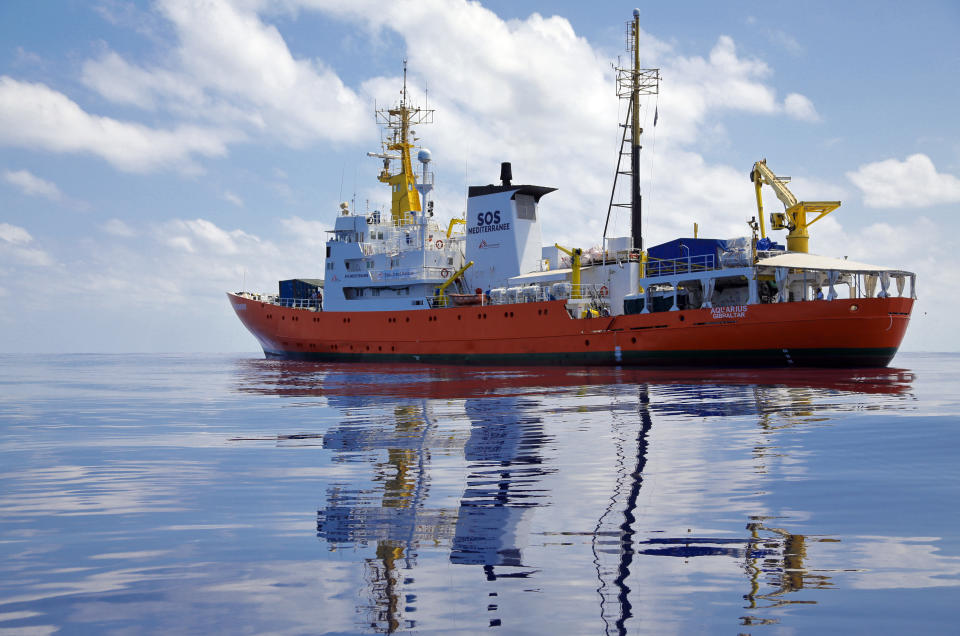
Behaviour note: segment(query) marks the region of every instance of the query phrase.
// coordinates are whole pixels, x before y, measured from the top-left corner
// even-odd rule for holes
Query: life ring
[[[449,270],[445,268],[441,270],[440,274],[442,278],[447,278],[449,274]]]
[[[600,288],[599,293],[601,297],[605,297],[609,296],[609,292],[608,288],[605,285]]]
[[[444,240],[438,239],[435,244],[437,249],[442,249],[444,245],[443,241]]]

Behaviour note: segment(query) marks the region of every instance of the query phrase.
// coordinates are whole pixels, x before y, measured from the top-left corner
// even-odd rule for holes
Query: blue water
[[[861,371],[748,371],[390,367],[276,362],[253,356],[0,356],[0,633],[373,633],[633,634],[956,633],[955,609],[960,598],[960,355],[898,355],[893,369]]]

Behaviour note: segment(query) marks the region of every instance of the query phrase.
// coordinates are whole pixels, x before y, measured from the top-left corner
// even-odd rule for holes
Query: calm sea
[[[253,355],[118,355],[0,356],[0,633],[145,633],[316,634],[393,633],[613,634],[956,633],[960,592],[960,355],[902,355],[886,370],[649,371],[622,369],[474,368],[311,364],[268,361]]]

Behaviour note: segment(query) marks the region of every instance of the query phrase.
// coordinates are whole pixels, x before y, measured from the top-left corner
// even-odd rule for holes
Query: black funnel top
[[[512,168],[510,162],[502,162],[501,165],[500,179],[503,186],[510,186],[512,179]]]

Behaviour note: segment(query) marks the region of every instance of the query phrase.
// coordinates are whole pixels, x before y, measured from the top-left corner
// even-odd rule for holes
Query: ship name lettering
[[[713,319],[735,319],[745,317],[748,307],[745,305],[737,305],[739,306],[717,307],[711,308],[711,315]]]
[[[244,303],[234,303],[233,305],[235,310],[238,311],[245,311],[246,309],[246,304]]]

